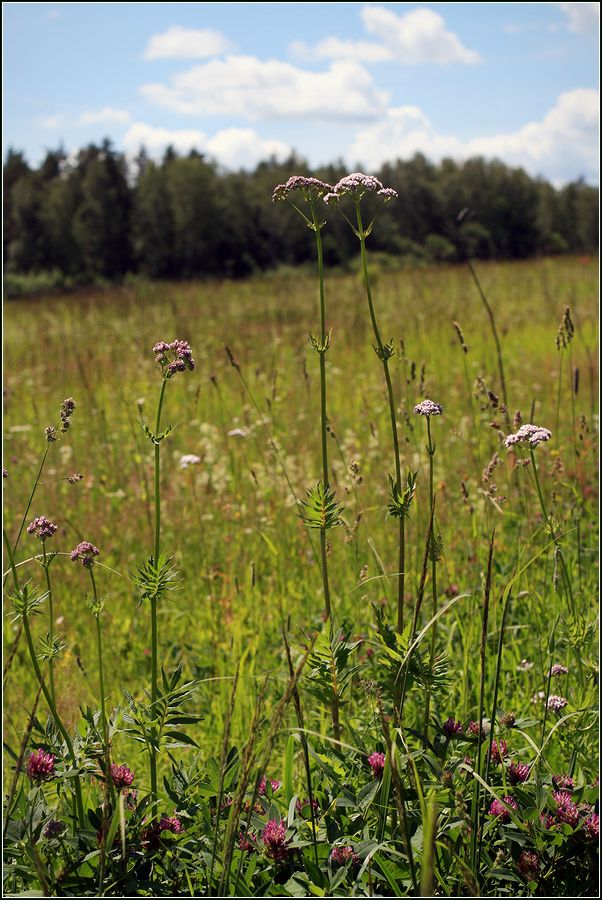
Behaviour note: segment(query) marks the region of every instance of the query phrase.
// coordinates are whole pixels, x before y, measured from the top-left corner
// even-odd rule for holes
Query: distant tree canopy
[[[206,275],[241,276],[286,264],[293,265],[313,260],[313,249],[302,220],[285,205],[270,202],[273,188],[293,174],[310,174],[333,184],[348,172],[340,162],[311,172],[305,163],[294,156],[282,164],[273,159],[258,165],[254,171],[227,172],[195,151],[181,157],[170,147],[160,162],[152,161],[142,150],[132,165],[105,140],[101,146],[88,145],[72,159],[63,150],[49,151],[37,170],[29,166],[22,153],[10,150],[4,166],[4,260],[6,273],[33,273],[54,270],[76,280],[117,279],[130,272],[156,278],[186,278]],[[544,179],[535,179],[500,162],[475,158],[459,164],[447,158],[436,166],[418,153],[413,159],[386,164],[375,174],[385,185],[397,189],[400,198],[385,208],[370,242],[373,249],[398,257],[451,262],[471,258],[513,259],[566,252],[596,252],[598,247],[598,190],[579,180],[557,190]],[[357,255],[354,236],[336,209],[331,211],[324,235],[325,255],[329,263],[343,265]],[[467,207],[471,212],[460,228],[457,221],[458,212]]]

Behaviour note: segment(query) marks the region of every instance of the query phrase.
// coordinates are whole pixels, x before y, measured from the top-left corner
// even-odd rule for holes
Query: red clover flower
[[[49,780],[53,778],[55,774],[55,756],[40,749],[31,753],[26,768],[26,773],[30,780],[36,782],[41,782]]]
[[[517,763],[513,763],[509,766],[507,774],[509,783],[512,785],[525,782],[528,778],[530,773],[530,766],[526,764]]]
[[[65,823],[59,820],[50,819],[46,824],[42,832],[43,837],[48,840],[59,837],[64,832],[67,827]]]
[[[359,863],[359,855],[354,851],[352,846],[344,846],[342,847],[336,847],[332,849],[331,856],[331,861],[340,866],[342,866],[349,862],[355,865]]]
[[[494,740],[492,743],[490,755],[492,763],[496,765],[502,763],[502,758],[507,755],[507,743],[503,740],[498,741]]]
[[[163,817],[160,819],[159,826],[160,831],[168,831],[174,834],[181,834],[183,827],[179,819],[175,816]]]
[[[540,867],[540,863],[538,855],[531,851],[525,850],[520,853],[517,865],[520,872],[524,877],[533,880],[537,877]]]
[[[583,827],[586,838],[593,841],[599,841],[599,815],[594,812],[583,821]]]
[[[375,778],[381,778],[383,774],[386,758],[384,753],[380,752],[373,752],[368,758],[368,762],[372,769],[373,774]]]
[[[504,804],[511,807],[516,812],[518,809],[518,803],[510,796],[503,796],[503,802],[497,799],[492,802],[488,811],[488,814],[496,817],[503,823],[508,823],[512,819],[509,811]]]
[[[286,837],[286,826],[283,820],[272,819],[266,825],[262,833],[262,839],[265,846],[267,855],[274,860],[284,860],[290,851]]]
[[[442,729],[446,735],[448,739],[450,739],[462,733],[463,728],[461,723],[457,721],[452,717],[450,717],[442,724]]]
[[[110,771],[114,787],[118,790],[128,787],[130,787],[134,779],[134,772],[125,765],[121,765],[111,764]]]
[[[266,778],[263,775],[258,786],[258,795],[266,795],[267,783]],[[272,791],[273,792],[277,791],[281,786],[281,782],[270,778],[270,783]]]
[[[86,568],[92,568],[94,561],[94,557],[98,555],[100,551],[88,541],[82,541],[71,551],[70,556],[71,560],[75,562],[79,559]]]
[[[566,774],[561,776],[553,776],[552,781],[554,785],[557,789],[574,789],[575,785],[574,779]]]
[[[33,521],[27,526],[27,533],[31,535],[35,534],[40,540],[44,541],[48,538],[53,536],[57,530],[57,526],[44,516],[40,516],[33,519]]]

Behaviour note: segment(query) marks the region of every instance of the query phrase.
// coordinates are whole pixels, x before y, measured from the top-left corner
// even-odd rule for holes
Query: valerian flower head
[[[551,676],[565,675],[568,674],[568,667],[561,664],[556,663],[551,666],[550,673]]]
[[[84,567],[91,568],[94,562],[94,557],[98,555],[100,551],[94,545],[87,541],[82,541],[71,551],[70,556],[71,560],[75,562],[80,559]]]
[[[385,188],[379,180],[373,176],[368,175],[358,172],[344,176],[324,198],[324,201],[328,204],[336,203],[344,197],[347,196],[357,202],[368,192],[374,193],[386,202],[398,196],[397,192],[391,188]]]
[[[185,469],[192,465],[197,465],[201,463],[201,459],[198,455],[192,454],[186,454],[181,456],[179,464],[181,469]]]
[[[170,343],[163,341],[158,342],[154,345],[153,350],[156,360],[161,367],[164,378],[170,378],[178,372],[182,372],[187,369],[191,371],[195,369],[195,362],[192,356],[190,345],[187,341],[181,340],[175,340]]]
[[[296,175],[289,178],[285,184],[277,185],[273,192],[272,198],[273,202],[287,200],[290,194],[298,190],[309,203],[323,197],[333,190],[332,186],[316,178]]]
[[[55,774],[55,756],[40,749],[31,753],[26,768],[26,774],[31,781],[38,782],[46,781],[53,778]]]
[[[567,706],[568,700],[558,695],[549,695],[547,702],[547,708],[555,712],[560,712],[563,708]]]
[[[429,399],[426,399],[414,406],[414,413],[425,416],[441,415],[444,413],[441,405]]]
[[[44,541],[48,538],[53,536],[57,530],[57,526],[44,516],[41,516],[34,518],[27,528],[27,533],[31,535],[35,534],[40,540]]]
[[[518,431],[507,436],[504,443],[507,449],[517,444],[526,443],[532,448],[536,447],[542,442],[548,441],[551,437],[552,433],[549,429],[528,423],[521,426]]]

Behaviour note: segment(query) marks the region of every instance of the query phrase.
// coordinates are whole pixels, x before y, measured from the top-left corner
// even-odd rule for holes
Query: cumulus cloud
[[[109,125],[127,125],[131,120],[131,116],[127,111],[110,107],[106,107],[97,111],[91,111],[83,113],[78,120],[78,125],[104,124]]]
[[[539,121],[529,123],[516,131],[462,141],[450,135],[439,134],[423,111],[413,105],[389,109],[383,121],[371,125],[359,132],[347,156],[350,161],[358,162],[370,169],[378,168],[385,161],[409,157],[419,151],[435,161],[447,156],[461,160],[477,155],[500,159],[510,165],[521,166],[534,175],[545,173],[546,177],[558,182],[574,178],[576,171],[596,181],[598,176],[599,92],[593,89],[577,89],[560,94],[552,109]]]
[[[166,31],[151,38],[144,52],[144,57],[149,60],[160,59],[197,59],[220,55],[229,50],[232,46],[231,42],[220,32],[210,29],[188,29],[178,26],[171,26]]]
[[[570,31],[578,33],[597,33],[600,22],[600,8],[598,2],[560,2],[555,4],[567,17],[567,24]]]
[[[362,9],[362,21],[368,33],[380,40],[390,53],[390,58],[403,65],[414,65],[424,63],[444,65],[456,63],[473,65],[481,61],[480,55],[475,51],[465,48],[458,37],[452,32],[447,30],[443,19],[438,13],[426,8],[417,8],[399,17],[389,9],[376,6],[367,6]]]
[[[228,128],[218,132],[210,138],[203,132],[195,129],[183,130],[173,130],[155,127],[137,121],[131,125],[122,141],[127,152],[131,154],[138,152],[143,145],[152,157],[162,154],[170,145],[180,153],[187,153],[194,149],[211,157],[228,169],[252,169],[260,162],[272,156],[282,161],[291,155],[292,149],[289,145],[279,140],[262,138],[251,128]]]
[[[384,113],[389,94],[377,89],[370,74],[359,63],[348,61],[336,61],[324,72],[309,72],[287,63],[276,60],[262,61],[252,56],[232,55],[223,60],[214,60],[174,75],[169,84],[145,84],[140,89],[145,98],[170,110],[189,115],[236,115],[250,122],[265,119],[298,118],[358,121],[376,119]]]
[[[308,61],[330,59],[347,60],[370,63],[391,60],[390,50],[382,44],[366,41],[343,40],[336,37],[327,37],[313,47],[301,41],[294,41],[289,46],[289,53],[295,58],[302,61]]]

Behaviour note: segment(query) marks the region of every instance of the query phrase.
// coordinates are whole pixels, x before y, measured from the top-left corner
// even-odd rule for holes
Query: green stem
[[[399,441],[397,427],[394,395],[388,361],[378,325],[373,303],[368,271],[366,247],[366,235],[363,226],[359,201],[356,202],[357,232],[360,240],[363,275],[373,332],[377,345],[378,355],[381,360],[386,383],[394,454],[396,484],[401,491],[401,471]],[[405,571],[405,536],[403,520],[400,520],[399,531],[399,562],[398,571],[397,614],[398,630],[402,630],[404,617]]]
[[[502,396],[505,408],[505,421],[509,431],[510,429],[510,424],[506,386],[503,364],[501,345],[497,331],[494,314],[481,285],[470,259],[467,259],[467,265],[479,294],[487,312],[496,348],[499,375],[501,386]]]
[[[12,548],[13,556],[16,552],[29,511],[41,476],[50,447],[49,442],[45,449],[35,481],[25,510],[15,542]]]
[[[433,530],[431,538],[431,547],[434,547],[434,459],[435,449],[432,442],[430,416],[427,416],[427,436],[428,440],[427,451],[429,459],[429,513],[433,520]],[[438,609],[437,580],[437,562],[433,552],[431,560],[431,572],[433,607],[432,615],[436,616]],[[431,690],[429,685],[426,694],[424,731],[425,741],[428,741],[430,710]],[[437,630],[437,621],[434,621],[431,631],[430,660],[430,671],[432,672],[435,654]]]
[[[43,563],[47,590],[48,594],[49,610],[49,632],[51,639],[54,632],[54,620],[53,597],[49,573],[49,569],[46,551],[45,541],[42,541],[43,555]],[[50,693],[55,704],[56,702],[55,688],[54,681],[54,663],[52,657],[48,661],[49,683]]]
[[[108,730],[105,702],[105,694],[101,628],[100,621],[100,614],[101,610],[92,568],[91,566],[89,570],[93,591],[96,623],[98,667],[101,719],[104,749],[104,776],[105,780],[104,793],[104,801],[102,809],[102,826],[100,848],[99,883],[99,895],[103,897],[103,888],[106,858],[106,842],[108,818],[108,808],[110,765]]]
[[[151,599],[151,714],[155,717],[156,711],[158,672],[158,638],[157,615],[157,600],[154,595]],[[153,559],[157,566],[160,554],[160,525],[161,517],[160,494],[160,443],[155,443],[154,463],[155,505],[155,530]],[[150,747],[150,762],[151,794],[154,801],[158,800],[157,761],[157,754],[155,746]],[[157,437],[160,431],[161,415],[166,386],[168,378],[163,378],[157,412],[155,428],[155,434]]]

